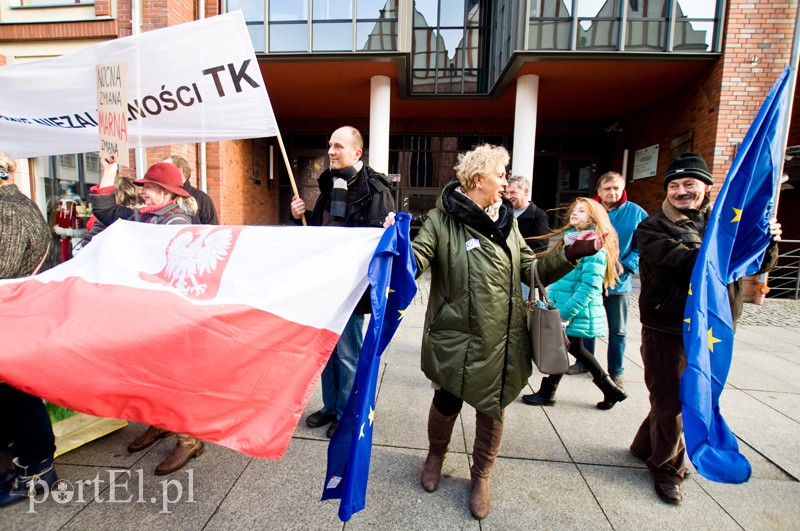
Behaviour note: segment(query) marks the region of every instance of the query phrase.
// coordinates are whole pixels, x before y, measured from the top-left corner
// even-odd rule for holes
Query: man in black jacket
[[[206,193],[191,185],[192,167],[184,157],[177,155],[172,155],[161,161],[173,164],[180,169],[184,179],[183,188],[194,198],[198,205],[198,210],[192,217],[192,224],[203,224],[218,225],[219,221],[213,201]]]
[[[348,125],[335,130],[329,141],[328,156],[330,160],[330,168],[322,173],[318,180],[320,194],[308,220],[310,226],[381,227],[388,213],[396,209],[387,177],[371,168],[360,159],[363,153],[363,138],[358,130]],[[353,384],[363,337],[364,314],[371,312],[368,289],[346,325],[321,376],[323,401],[323,408],[306,418],[307,426],[314,428],[330,425],[326,432],[327,438],[332,436],[342,415]],[[307,211],[303,200],[295,195],[290,205],[293,219],[297,224]]]
[[[530,184],[526,176],[514,175],[508,179],[508,185],[506,189],[506,196],[512,204],[520,232],[525,239],[529,247],[536,253],[546,250],[548,246],[548,238],[537,238],[550,232],[547,213],[530,201]]]
[[[679,393],[681,377],[687,362],[683,342],[683,321],[691,274],[701,246],[707,223],[712,208],[709,196],[714,181],[703,158],[693,153],[685,153],[673,159],[665,176],[664,185],[667,195],[661,209],[640,223],[637,230],[640,259],[641,292],[639,302],[642,331],[642,354],[645,382],[650,394],[651,410],[641,425],[630,447],[631,453],[646,463],[653,479],[656,493],[665,503],[676,504],[682,501],[681,485],[685,474],[685,448],[682,438],[683,429]],[[761,271],[769,270],[777,259],[776,241],[780,239],[780,224],[771,219],[770,228],[773,240],[767,250]],[[741,279],[727,286],[734,326],[742,310]]]

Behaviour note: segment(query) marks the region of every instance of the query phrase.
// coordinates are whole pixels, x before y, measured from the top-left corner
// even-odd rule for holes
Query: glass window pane
[[[247,28],[250,38],[252,44],[255,52],[265,52],[265,28],[263,24],[248,24]]]
[[[228,12],[232,12],[241,9],[243,13],[245,20],[250,21],[264,20],[264,0],[228,0],[227,5]]]
[[[617,49],[618,21],[594,20],[588,30],[579,27],[578,48],[607,49]]]
[[[353,24],[350,22],[346,23],[315,23],[313,26],[313,51],[352,51]]]
[[[270,0],[269,7],[269,18],[271,22],[280,21],[295,21],[308,19],[307,2],[294,0]]]
[[[581,0],[578,2],[577,11],[578,17],[585,17],[592,18],[598,16],[614,16],[618,14],[618,11],[612,14],[608,14],[607,11],[616,7],[616,1],[598,0]],[[601,14],[601,7],[603,12]]]
[[[570,22],[532,22],[529,26],[529,49],[534,50],[564,50],[569,49],[570,26]]]
[[[442,27],[463,27],[464,23],[465,5],[464,0],[441,0],[440,17],[439,25]]]
[[[666,23],[658,20],[630,20],[627,22],[626,41],[626,50],[648,50],[661,51],[665,49],[666,45]]]
[[[682,17],[695,18],[706,18],[711,19],[715,18],[716,6],[716,0],[678,0],[677,4],[678,6],[678,18]]]
[[[381,22],[373,23],[357,23],[357,49],[365,51],[385,51],[397,49],[397,24],[394,22]]]
[[[712,21],[704,22],[692,21],[692,22],[677,20],[675,23],[675,33],[673,41],[673,47],[674,51],[687,51],[691,52],[712,51],[712,41],[714,29],[714,24]]]
[[[331,20],[352,19],[353,15],[353,5],[352,0],[313,0],[313,16],[314,20]]]
[[[457,52],[462,48],[464,31],[461,28],[456,30],[440,30],[439,32],[440,38],[438,42],[439,47],[437,51],[442,52],[446,50],[447,56],[450,60],[461,60],[460,58],[456,59]],[[443,45],[445,49],[441,49]]]
[[[269,44],[270,52],[304,52],[308,51],[308,24],[270,24]]]
[[[415,8],[415,20],[414,22],[415,26],[424,26],[435,27],[438,23],[438,0],[415,0],[414,4]],[[422,15],[425,20],[419,20],[418,15]]]
[[[397,0],[358,0],[357,5],[357,18],[361,19],[392,18],[397,18]]]

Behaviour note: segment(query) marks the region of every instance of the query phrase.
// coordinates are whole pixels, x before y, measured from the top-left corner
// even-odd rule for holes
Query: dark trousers
[[[591,373],[594,379],[598,380],[603,376],[604,372],[602,368],[597,361],[593,354],[585,347],[583,338],[572,336],[568,336],[569,342],[568,352],[572,355]],[[564,375],[550,375],[545,378],[556,387],[560,382]]]
[[[641,351],[644,368],[644,379],[650,395],[650,412],[641,425],[631,445],[631,452],[638,456],[643,457],[655,480],[664,480],[681,485],[685,472],[685,447],[682,437],[683,429],[679,390],[681,377],[686,365],[686,354],[684,350],[682,335],[661,332],[643,327]]]
[[[32,396],[4,383],[0,383],[0,429],[2,433],[1,440],[13,443],[12,451],[19,460],[20,465],[25,466],[32,465],[53,457],[55,450],[55,442],[51,422],[42,399]]]

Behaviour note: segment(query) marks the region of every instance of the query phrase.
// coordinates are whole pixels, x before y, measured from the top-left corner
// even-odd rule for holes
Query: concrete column
[[[387,76],[372,76],[371,81],[370,107],[369,154],[369,165],[378,172],[389,173],[389,144],[391,79]]]
[[[513,158],[511,174],[524,176],[532,182],[535,145],[535,137],[537,120],[538,100],[539,77],[535,75],[525,75],[517,78],[517,85],[514,124]]]

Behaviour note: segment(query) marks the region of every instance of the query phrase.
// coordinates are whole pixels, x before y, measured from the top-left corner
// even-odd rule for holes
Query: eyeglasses
[[[5,180],[7,180],[9,176],[9,171],[8,173],[7,169],[0,167],[0,179]]]

